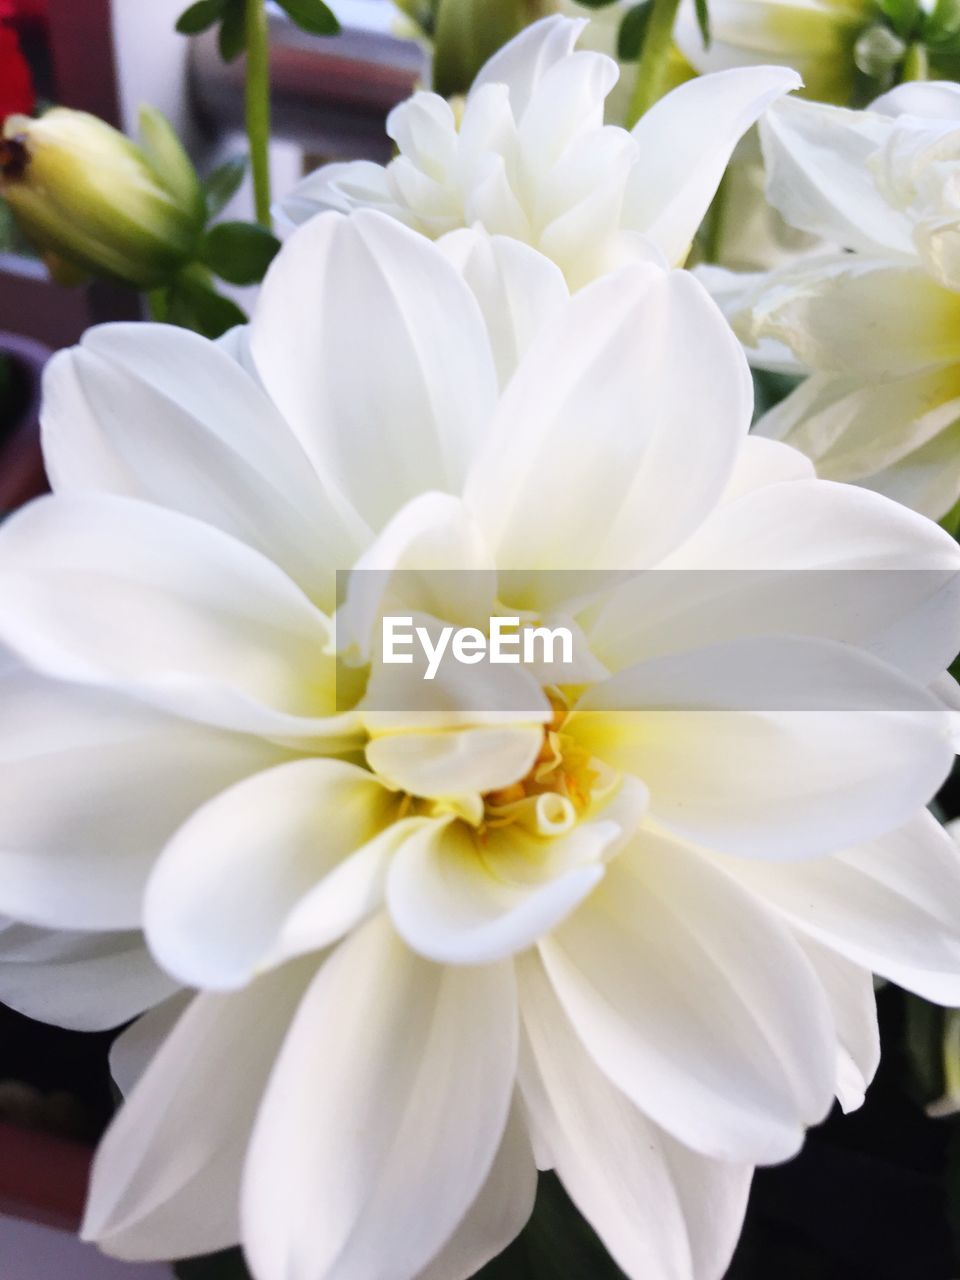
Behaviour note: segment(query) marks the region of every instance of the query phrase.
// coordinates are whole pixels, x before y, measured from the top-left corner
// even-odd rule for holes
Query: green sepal
[[[308,33],[323,36],[331,36],[339,33],[340,27],[338,19],[329,7],[321,0],[276,0],[280,6],[297,26]]]
[[[224,280],[237,285],[249,285],[259,283],[263,278],[270,264],[280,249],[280,241],[269,231],[258,224],[238,221],[228,221],[217,224],[206,233],[201,245],[200,258],[204,265]]]
[[[191,5],[181,14],[176,23],[177,32],[184,35],[195,35],[207,30],[222,19],[228,0],[199,0]]]

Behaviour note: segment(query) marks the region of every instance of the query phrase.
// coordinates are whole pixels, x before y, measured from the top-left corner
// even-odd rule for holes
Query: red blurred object
[[[22,0],[0,0],[0,122],[10,113],[31,114],[35,105],[35,91],[30,67],[23,53],[18,32],[11,22],[21,17],[27,18],[27,12],[21,13]]]
[[[88,1147],[45,1133],[20,1129],[0,1123],[0,1213],[70,1231],[77,1231],[83,1209],[92,1152]]]
[[[46,22],[48,5],[46,0],[7,0],[8,7],[12,9],[12,15],[15,21],[29,23],[42,23]]]

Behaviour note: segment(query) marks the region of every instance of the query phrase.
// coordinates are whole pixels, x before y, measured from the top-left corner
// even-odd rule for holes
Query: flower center
[[[553,711],[552,719],[544,728],[543,742],[534,763],[525,777],[507,787],[485,794],[481,831],[493,830],[516,823],[530,831],[542,835],[557,835],[569,830],[590,805],[616,787],[616,774],[598,761],[572,737],[562,730],[570,711],[569,702],[560,690],[549,690],[547,694]]]

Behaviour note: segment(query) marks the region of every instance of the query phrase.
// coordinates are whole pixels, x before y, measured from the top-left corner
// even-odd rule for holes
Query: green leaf
[[[250,1280],[250,1274],[244,1262],[240,1249],[233,1249],[217,1254],[184,1260],[174,1264],[174,1272],[179,1280]]]
[[[280,242],[269,230],[255,223],[227,221],[217,224],[208,231],[201,244],[200,255],[201,261],[218,276],[232,284],[247,285],[259,283],[263,278],[270,264],[280,249]]]
[[[219,33],[219,48],[221,56],[225,62],[232,62],[246,50],[246,17],[244,0],[228,0],[228,6],[225,11]]]
[[[624,17],[619,30],[617,55],[620,60],[628,62],[639,60],[653,7],[653,0],[642,0],[642,2],[629,10]]]
[[[926,42],[935,49],[942,49],[953,44],[960,33],[960,0],[938,0],[932,11],[923,21],[923,35]]]
[[[220,337],[230,329],[247,321],[247,317],[241,308],[231,300],[218,293],[212,285],[193,277],[181,277],[170,290],[168,322],[192,330],[212,339]]]
[[[888,20],[894,31],[903,39],[908,39],[916,26],[921,13],[921,8],[919,0],[878,0],[878,7],[880,11]]]
[[[246,174],[248,166],[248,157],[243,154],[232,157],[209,174],[203,184],[208,220],[216,217],[236,194]]]
[[[335,15],[322,0],[277,0],[280,6],[297,26],[309,33],[324,36],[336,35],[340,30],[340,25]]]
[[[695,0],[695,12],[698,25],[705,48],[709,50],[711,43],[711,35],[709,14],[708,7],[708,0]]]
[[[943,1060],[942,1052],[944,1019],[943,1010],[918,996],[904,992],[904,1019],[903,1050],[908,1070],[907,1091],[919,1104],[925,1105],[940,1097],[944,1089]]]
[[[585,7],[597,9],[607,7],[617,0],[578,0],[578,3],[583,7]]]
[[[191,35],[200,33],[208,29],[222,19],[228,0],[198,0],[182,13],[176,23],[176,31],[184,35]]]

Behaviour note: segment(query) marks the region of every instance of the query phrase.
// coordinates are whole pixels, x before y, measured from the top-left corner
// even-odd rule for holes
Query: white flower
[[[709,47],[705,46],[691,0],[686,0],[680,11],[674,35],[681,52],[701,74],[760,64],[778,64],[793,67],[803,78],[805,95],[816,100],[845,104],[852,97],[857,70],[853,54],[857,38],[873,19],[873,10],[868,0],[714,0],[709,9],[711,36]]]
[[[462,231],[445,253],[392,219],[371,212],[317,217],[293,236],[267,275],[251,328],[220,346],[168,326],[108,326],[54,360],[46,384],[45,450],[56,493],[10,518],[0,531],[0,640],[16,651],[0,693],[0,911],[47,929],[145,932],[155,958],[188,989],[120,1037],[116,1071],[129,1096],[97,1156],[84,1233],[118,1256],[165,1259],[243,1241],[256,1280],[452,1280],[472,1274],[521,1230],[533,1202],[536,1164],[554,1168],[621,1268],[636,1280],[720,1280],[736,1240],[753,1162],[788,1158],[833,1099],[857,1106],[878,1059],[871,968],[934,999],[960,1002],[960,867],[954,846],[924,809],[952,764],[945,713],[928,692],[956,650],[957,592],[933,590],[930,573],[903,573],[895,598],[861,589],[873,569],[958,571],[958,546],[933,524],[873,493],[820,481],[796,451],[748,436],[751,384],[739,345],[694,277],[647,264],[628,267],[569,296],[557,267],[522,244]],[[353,565],[344,615],[360,638],[392,592],[424,609],[434,568],[456,571],[455,588],[431,613],[458,622],[505,589],[534,615],[569,613],[597,671],[582,689],[542,689],[533,668],[508,668],[532,710],[494,716],[467,681],[442,717],[378,713],[372,695],[382,667],[352,709],[336,711],[331,641],[336,569]],[[631,576],[586,599],[592,569],[671,569]]]
[[[871,111],[855,112],[795,101],[778,105],[762,125],[770,200],[793,226],[820,236],[846,250],[819,255],[740,282],[721,281],[731,298],[728,311],[746,346],[758,348],[757,363],[792,363],[813,375],[760,421],[759,433],[790,443],[810,456],[822,477],[854,482],[883,492],[932,517],[941,518],[960,498],[960,86],[930,83],[905,85],[879,100]]]
[[[801,84],[796,74],[784,68],[760,67],[731,71],[682,84],[648,111],[631,132],[604,122],[604,101],[620,75],[616,62],[602,53],[573,50],[585,22],[557,16],[533,24],[497,53],[479,73],[458,119],[453,107],[436,94],[419,92],[392,112],[386,127],[401,153],[385,167],[364,161],[329,165],[309,176],[282,204],[283,214],[297,225],[323,209],[375,208],[434,238],[465,226],[515,238],[534,246],[557,263],[574,289],[626,261],[661,252],[670,264],[681,264],[716,190],[735,143],[773,100]]]

